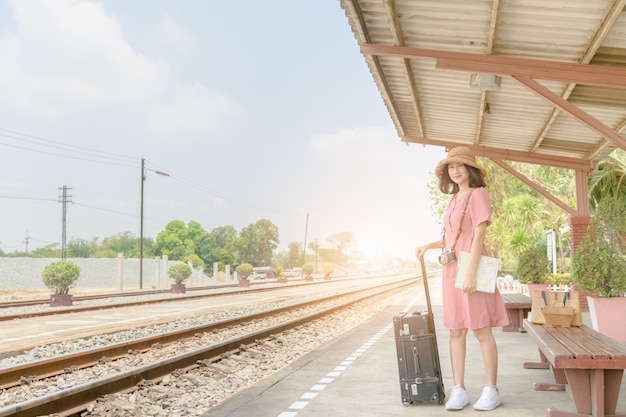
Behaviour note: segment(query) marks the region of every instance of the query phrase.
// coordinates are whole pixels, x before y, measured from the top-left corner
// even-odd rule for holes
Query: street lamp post
[[[149,169],[145,167],[145,158],[141,158],[141,188],[140,211],[140,253],[139,276],[139,289],[143,289],[143,252],[144,230],[144,183],[146,179],[146,171],[151,170],[157,174],[165,176],[169,176],[169,174],[165,172],[156,170]]]

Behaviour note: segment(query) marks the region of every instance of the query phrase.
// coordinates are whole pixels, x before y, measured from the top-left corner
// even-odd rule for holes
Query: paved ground
[[[407,416],[434,417],[449,413],[442,406],[435,403],[423,403],[404,406],[401,401],[394,339],[391,324],[392,317],[417,299],[420,288],[416,287],[401,296],[386,310],[343,337],[321,347],[288,366],[277,374],[260,382],[219,406],[205,413],[203,417],[215,416],[242,417],[300,417]],[[476,411],[467,406],[459,415],[489,415],[519,417],[544,417],[548,408],[575,412],[573,403],[565,392],[533,391],[533,382],[553,382],[551,371],[523,369],[522,363],[539,359],[538,350],[527,333],[505,332],[494,328],[500,354],[499,385],[504,405],[491,412]],[[440,284],[435,278],[431,286],[442,370],[447,396],[452,385],[448,348],[448,331],[443,328],[441,321],[441,305],[438,291]],[[472,403],[476,401],[484,384],[484,375],[480,351],[477,342],[470,333],[468,340],[466,382]],[[626,389],[622,383],[622,394],[617,411],[626,412]],[[424,309],[423,295],[412,308]]]

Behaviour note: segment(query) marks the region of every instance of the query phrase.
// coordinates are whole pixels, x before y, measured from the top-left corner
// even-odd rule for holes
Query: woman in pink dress
[[[466,341],[468,330],[472,331],[479,343],[486,373],[486,383],[479,399],[474,405],[473,409],[487,411],[492,410],[502,404],[497,387],[498,352],[495,339],[492,333],[492,327],[506,326],[510,322],[501,296],[496,288],[495,293],[476,292],[476,269],[481,255],[487,255],[484,243],[486,228],[491,224],[491,213],[489,197],[484,181],[485,171],[477,162],[472,151],[466,147],[456,147],[449,151],[446,158],[437,165],[435,172],[439,179],[439,188],[443,193],[451,195],[444,217],[444,238],[416,248],[416,255],[420,260],[428,249],[446,249],[453,252],[458,260],[461,250],[470,253],[467,271],[462,280],[462,288],[455,288],[457,265],[456,259],[442,266],[442,289],[444,326],[450,330],[450,353],[454,384],[449,399],[446,403],[446,410],[461,410],[470,403],[465,386]]]

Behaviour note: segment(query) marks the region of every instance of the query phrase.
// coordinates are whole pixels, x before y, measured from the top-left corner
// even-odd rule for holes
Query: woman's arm
[[[425,252],[430,249],[434,249],[441,248],[443,245],[443,239],[438,239],[440,240],[430,242],[424,245],[417,247],[415,251],[416,255],[417,258],[420,259],[424,256]]]
[[[476,272],[481,255],[483,250],[487,224],[486,222],[482,222],[475,228],[474,228],[469,260],[466,274],[463,280],[463,293],[472,293],[476,291]]]

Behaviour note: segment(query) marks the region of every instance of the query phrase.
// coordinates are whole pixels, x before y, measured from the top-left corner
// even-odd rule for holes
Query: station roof
[[[509,160],[570,168],[586,172],[617,147],[626,149],[626,139],[622,136],[626,123],[626,0],[340,0],[351,28],[400,138],[408,143],[442,146],[448,148],[461,145],[473,148],[478,155],[497,160]],[[472,78],[477,82],[475,87],[469,86]]]

